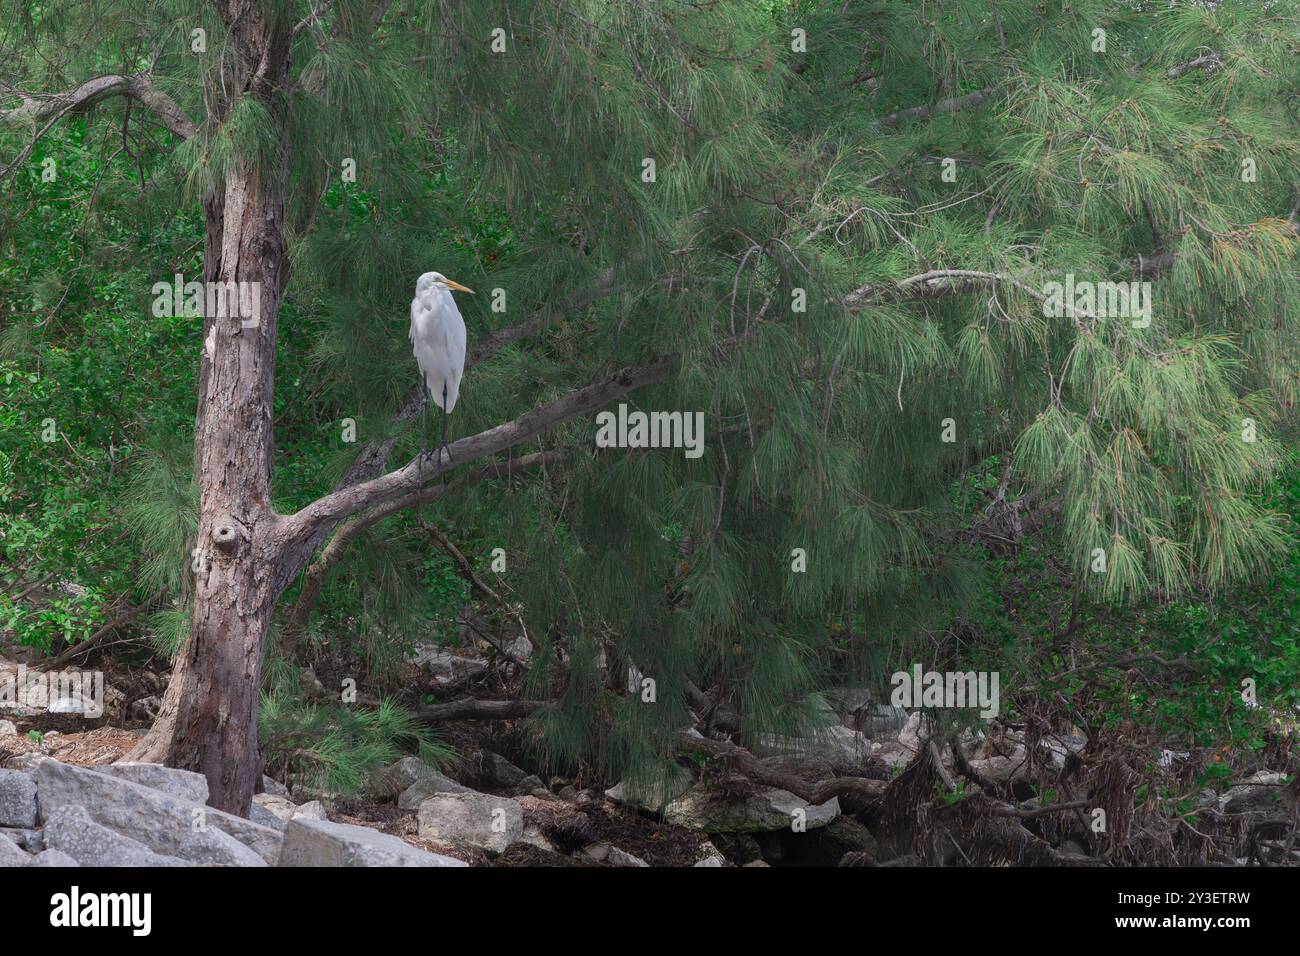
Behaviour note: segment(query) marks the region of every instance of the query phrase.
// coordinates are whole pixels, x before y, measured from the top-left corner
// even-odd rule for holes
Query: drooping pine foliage
[[[960,482],[996,462],[1003,500],[1049,510],[1048,536],[1085,594],[1111,603],[1220,587],[1264,570],[1286,546],[1287,527],[1254,496],[1294,432],[1298,361],[1296,2],[930,1],[861,3],[341,2],[285,3],[269,5],[298,20],[290,134],[282,155],[255,100],[242,98],[219,125],[203,121],[203,87],[222,52],[224,25],[182,2],[6,4],[5,82],[17,90],[65,90],[95,73],[146,71],[198,122],[199,134],[180,144],[118,100],[97,107],[110,172],[140,184],[99,211],[103,236],[136,218],[192,225],[153,235],[149,268],[134,265],[112,300],[148,326],[152,282],[199,269],[195,208],[206,184],[240,153],[290,167],[292,277],[282,318],[277,506],[294,510],[330,488],[357,451],[339,440],[341,420],[354,419],[361,444],[380,436],[415,376],[405,332],[413,279],[433,268],[479,290],[460,302],[470,328],[470,369],[451,424],[455,438],[489,428],[619,368],[670,357],[670,377],[627,398],[633,409],[705,412],[706,454],[593,448],[590,418],[545,432],[536,444],[563,457],[543,473],[461,487],[433,505],[485,572],[492,548],[506,549],[508,586],[540,646],[528,678],[531,693],[560,703],[540,718],[545,752],[559,765],[646,771],[685,724],[689,688],[720,688],[750,735],[807,724],[822,689],[907,664],[971,609],[990,568]],[[374,526],[327,581],[316,632],[364,619],[369,633],[398,642],[444,611],[428,592],[428,539],[401,514]],[[146,550],[137,585],[181,598],[185,535],[184,476],[153,469],[148,519],[132,521]],[[1152,321],[1043,314],[1043,289],[1069,275],[1077,282],[1151,280]],[[17,216],[55,217],[39,167],[100,127],[46,136],[6,186],[5,219],[25,243],[44,233]],[[72,322],[41,311],[49,297],[8,240],[6,341],[30,350]],[[476,347],[522,322],[536,331],[476,362]],[[36,450],[26,438],[4,449],[6,467],[24,467]],[[653,706],[627,688],[631,669],[656,681]],[[391,461],[407,461],[420,439],[409,427]],[[83,242],[79,251],[109,262],[118,250]],[[19,129],[2,140],[11,157],[31,133]],[[153,433],[175,431],[176,409],[166,408]],[[193,29],[205,30],[206,53],[192,52]]]
[[[405,752],[415,750],[423,761],[435,767],[446,766],[452,758],[451,752],[408,710],[386,699],[375,708],[360,708],[333,703],[305,700],[284,686],[277,692],[264,696],[259,709],[259,737],[268,771],[308,792],[352,795],[364,789],[380,770],[390,765]]]

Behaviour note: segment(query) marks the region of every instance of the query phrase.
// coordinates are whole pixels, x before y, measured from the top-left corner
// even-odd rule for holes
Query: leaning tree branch
[[[141,604],[123,609],[111,620],[100,628],[84,641],[74,644],[49,661],[37,665],[36,671],[50,671],[60,668],[74,658],[92,649],[100,644],[109,636],[151,607],[157,598],[156,595]]]
[[[281,631],[281,651],[287,659],[293,659],[302,634],[319,599],[324,580],[340,561],[353,541],[364,532],[386,518],[403,510],[433,501],[447,492],[451,486],[444,482],[420,490],[394,500],[342,523],[328,543],[305,572],[302,589]],[[469,477],[469,482],[478,482],[489,478],[508,476],[520,471],[557,462],[562,456],[557,452],[537,452],[480,469]]]
[[[16,158],[0,171],[0,180],[6,178],[29,157],[37,142],[65,116],[86,111],[102,101],[113,96],[123,96],[139,104],[156,115],[169,130],[182,139],[188,139],[197,133],[197,126],[178,104],[156,86],[148,73],[126,75],[114,74],[92,78],[71,91],[52,94],[32,94],[10,88],[5,91],[18,97],[22,105],[0,111],[0,123],[32,123],[36,128],[33,137]]]
[[[1166,73],[1167,79],[1177,79],[1190,72],[1198,70],[1204,70],[1211,71],[1216,70],[1222,66],[1222,61],[1218,54],[1211,51],[1185,62],[1174,65]]]
[[[310,554],[303,551],[323,528],[327,534],[339,521],[361,512],[420,492],[430,480],[446,476],[451,470],[483,457],[501,452],[581,414],[597,409],[634,390],[664,380],[673,365],[671,359],[660,359],[649,364],[622,369],[597,382],[575,391],[553,402],[533,408],[511,421],[452,443],[447,451],[453,464],[440,467],[441,454],[435,462],[418,456],[405,465],[380,477],[331,492],[294,514],[281,519],[279,547],[289,558],[290,578]]]
[[[987,99],[996,91],[997,87],[990,86],[965,95],[947,98],[931,104],[909,108],[886,115],[879,120],[880,125],[891,127],[908,120],[928,117],[934,114],[952,113],[973,105],[977,105]]]

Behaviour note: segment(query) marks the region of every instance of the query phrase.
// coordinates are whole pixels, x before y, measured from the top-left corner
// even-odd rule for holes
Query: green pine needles
[[[433,268],[478,290],[457,300],[469,326],[469,370],[451,422],[453,440],[491,428],[621,369],[667,360],[669,373],[621,399],[638,411],[705,412],[705,452],[594,448],[591,416],[561,421],[510,453],[554,452],[546,467],[471,483],[458,471],[433,508],[487,578],[493,548],[508,556],[500,581],[537,642],[527,693],[555,704],[534,719],[541,751],[556,768],[650,775],[690,716],[691,693],[711,692],[739,711],[743,739],[815,727],[820,692],[904,666],[967,613],[991,574],[985,509],[1017,501],[1029,531],[1050,542],[1077,593],[1113,604],[1216,591],[1274,568],[1295,532],[1258,494],[1294,441],[1300,369],[1296,3],[1080,0],[717,3],[419,2],[266,5],[293,19],[293,96],[271,105],[292,117],[281,143],[261,101],[245,93],[220,120],[203,120],[204,92],[220,84],[224,25],[179,3],[95,2],[96,37],[81,37],[77,1],[5,6],[5,84],[14,89],[61,89],[96,71],[146,72],[197,121],[198,133],[182,143],[131,107],[143,183],[128,193],[124,155],[114,196],[128,211],[194,205],[233,162],[287,172],[292,272],[280,321],[275,499],[288,511],[329,490],[362,448],[390,437],[393,466],[418,450],[418,418],[392,419],[415,378],[406,312],[416,276]],[[401,512],[373,525],[326,578],[313,635],[365,616],[375,634],[407,636],[432,619],[447,638],[454,626],[429,603],[428,538]],[[418,728],[389,705],[372,712],[304,705],[276,692],[262,702],[267,754],[331,789],[346,789]],[[131,520],[150,557],[138,567],[140,586],[179,594],[186,521],[163,522],[156,504]],[[1103,315],[1075,300],[1047,315],[1048,284],[1149,283],[1150,314]],[[44,346],[87,344],[84,331],[43,327],[12,270],[4,273],[14,316]],[[201,225],[148,254],[158,278],[196,267]],[[138,477],[178,516],[184,487],[133,455]],[[45,197],[30,164],[5,182],[6,209]],[[106,100],[90,119],[115,136],[128,106]],[[974,501],[959,489],[993,468],[993,487]],[[10,157],[33,132],[31,122],[2,134]],[[629,671],[654,681],[653,703],[627,684]],[[61,156],[68,144],[46,136],[32,158]],[[344,418],[359,425],[356,445],[338,439]],[[189,49],[194,28],[206,29],[206,54]],[[39,26],[42,56],[19,50]],[[70,275],[74,303],[95,292]]]

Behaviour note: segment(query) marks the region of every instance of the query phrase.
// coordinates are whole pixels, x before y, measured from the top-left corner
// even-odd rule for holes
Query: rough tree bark
[[[205,315],[195,439],[195,470],[199,483],[199,523],[193,559],[194,588],[190,637],[175,666],[155,724],[129,757],[200,771],[208,780],[211,806],[246,816],[260,775],[256,717],[263,643],[278,593],[274,583],[280,558],[277,517],[269,504],[273,447],[272,414],[278,311],[288,274],[284,228],[285,196],[284,163],[260,163],[245,155],[236,161],[219,194],[206,200],[205,281],[247,285],[260,303],[256,321],[237,314]],[[274,122],[277,146],[283,160],[290,24],[241,3],[224,7],[241,64],[234,71],[246,95],[257,96]]]

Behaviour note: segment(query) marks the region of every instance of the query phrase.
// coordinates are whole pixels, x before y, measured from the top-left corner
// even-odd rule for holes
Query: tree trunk
[[[199,771],[208,779],[211,806],[246,817],[260,777],[257,712],[263,643],[285,577],[280,518],[271,510],[270,485],[273,449],[272,416],[278,309],[289,274],[284,231],[287,154],[285,132],[291,22],[280,12],[247,5],[217,4],[228,25],[235,54],[206,84],[209,117],[220,118],[229,106],[225,90],[256,97],[274,122],[274,143],[254,144],[235,162],[218,193],[204,199],[206,226],[204,280],[248,289],[258,306],[255,315],[205,308],[195,433],[195,477],[199,484],[199,524],[193,558],[194,587],[190,639],[177,661],[155,724],[129,757]],[[270,163],[251,158],[271,144],[277,153]]]
[[[207,202],[209,236],[220,236],[220,249],[207,248],[204,279],[251,284],[261,306],[256,325],[244,316],[205,315],[199,410],[196,415],[196,474],[200,483],[199,524],[192,567],[195,576],[190,641],[177,661],[156,723],[129,757],[202,772],[208,779],[211,806],[246,816],[259,775],[257,708],[263,642],[280,589],[282,550],[278,532],[281,521],[271,509],[272,407],[278,307],[288,271],[283,234],[284,185],[279,175],[244,167],[228,177],[221,202]]]

